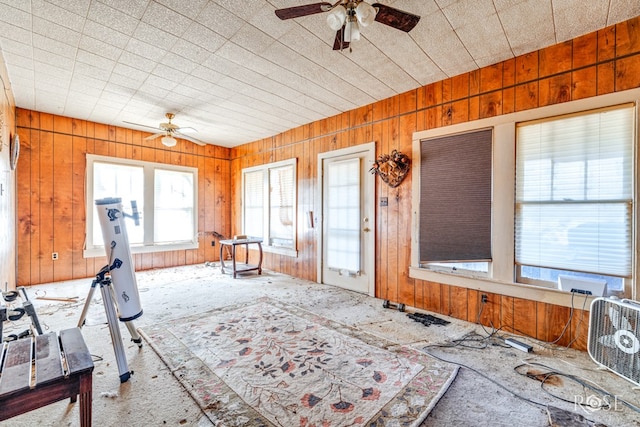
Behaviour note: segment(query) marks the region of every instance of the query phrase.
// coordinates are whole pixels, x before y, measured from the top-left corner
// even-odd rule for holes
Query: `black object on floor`
[[[398,304],[392,303],[388,300],[384,300],[383,303],[383,308],[389,308],[396,309],[401,312],[404,312],[405,310],[405,305],[404,303],[400,303]]]
[[[409,317],[409,318],[426,326],[429,326],[433,324],[443,326],[447,325],[451,322],[439,318],[429,314],[419,313],[410,313],[406,315]]]

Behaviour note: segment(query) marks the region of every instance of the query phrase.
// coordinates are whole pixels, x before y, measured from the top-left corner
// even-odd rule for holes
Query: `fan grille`
[[[640,385],[640,306],[627,300],[618,301],[605,298],[597,298],[591,303],[588,345],[588,353],[594,361],[635,384]]]

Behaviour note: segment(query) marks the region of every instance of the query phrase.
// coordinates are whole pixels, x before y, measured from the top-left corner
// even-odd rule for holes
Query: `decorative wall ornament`
[[[11,143],[10,160],[10,164],[11,170],[15,170],[20,152],[20,142],[19,137],[16,133],[11,140],[10,136]]]
[[[399,185],[410,170],[410,160],[408,156],[394,149],[390,154],[381,154],[371,167],[370,172],[376,174],[381,177],[381,179],[391,187],[394,188]]]

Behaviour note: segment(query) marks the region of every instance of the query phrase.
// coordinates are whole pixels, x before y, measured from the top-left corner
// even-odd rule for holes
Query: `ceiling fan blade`
[[[332,4],[327,2],[319,2],[321,3],[316,3],[280,9],[275,10],[276,16],[282,20],[285,20],[320,13],[325,12],[331,9]]]
[[[345,41],[344,40],[345,27],[343,24],[343,27],[336,32],[336,35],[334,41],[333,50],[342,50],[348,48],[350,43]]]
[[[177,131],[182,132],[186,131],[189,132],[193,132],[198,133],[198,130],[192,127],[188,126],[186,127],[179,127],[174,130]]]
[[[162,136],[164,136],[167,134],[164,132],[160,132],[162,133],[157,133],[150,136],[144,138],[144,140],[152,140]]]
[[[137,123],[127,121],[123,121],[123,123],[125,123],[136,126],[141,127],[143,127],[157,130],[160,129],[156,126],[150,126]]]
[[[196,144],[201,146],[205,146],[207,144],[206,143],[190,136],[188,136],[180,132],[176,131],[174,133],[176,137],[190,141]]]
[[[416,26],[420,19],[420,16],[405,12],[380,3],[376,3],[371,5],[378,10],[374,20],[402,31],[409,32]]]

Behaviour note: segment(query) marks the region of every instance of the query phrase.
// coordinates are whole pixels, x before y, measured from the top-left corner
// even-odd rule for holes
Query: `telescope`
[[[123,211],[120,198],[106,198],[97,200],[95,202],[103,236],[103,239],[113,287],[115,294],[119,317],[122,322],[131,321],[141,316],[143,312],[140,302],[136,278],[124,219],[127,215]],[[137,223],[137,203],[132,200],[133,218]]]
[[[108,263],[97,274],[93,281],[78,324],[79,329],[84,325],[87,313],[96,287],[100,288],[120,376],[120,382],[126,382],[133,373],[128,368],[120,331],[117,321],[123,322],[129,331],[133,342],[142,348],[142,340],[135,328],[132,321],[141,316],[143,312],[141,305],[125,222],[125,218],[129,217],[133,219],[136,225],[140,224],[136,201],[131,201],[132,215],[124,213],[121,202],[121,198],[108,198],[95,200],[97,212],[100,223]]]

